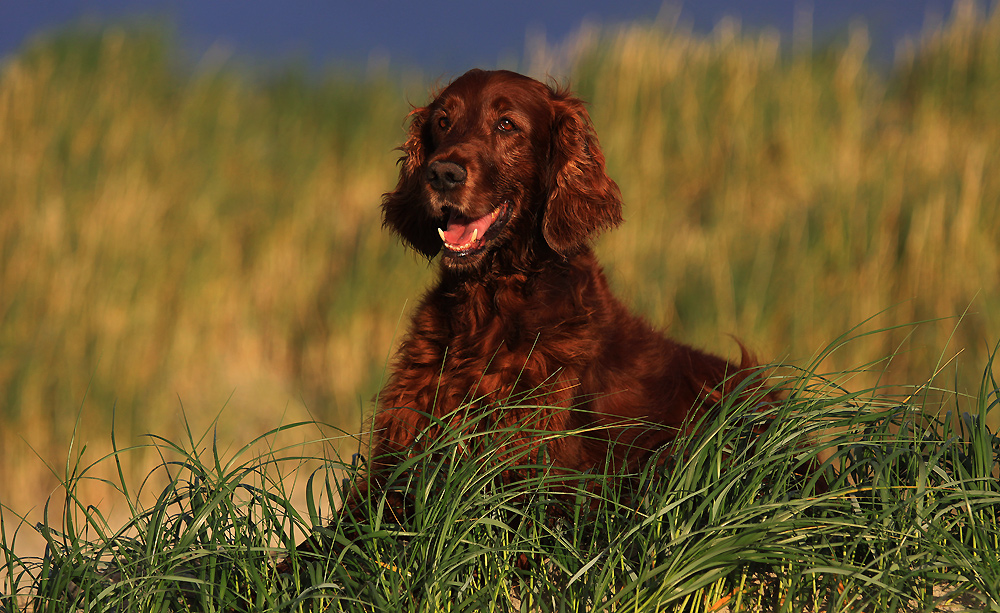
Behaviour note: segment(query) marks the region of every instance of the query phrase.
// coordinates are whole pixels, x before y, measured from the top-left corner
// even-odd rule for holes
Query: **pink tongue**
[[[452,211],[446,227],[444,231],[444,240],[450,244],[458,246],[465,245],[472,237],[473,230],[478,228],[477,239],[482,238],[486,231],[492,223],[491,214],[473,220]]]

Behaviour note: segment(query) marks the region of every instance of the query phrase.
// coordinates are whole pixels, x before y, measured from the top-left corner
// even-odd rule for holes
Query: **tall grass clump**
[[[779,377],[788,400],[768,408],[729,402],[700,420],[696,434],[686,435],[635,475],[557,472],[510,447],[524,431],[465,428],[429,442],[425,451],[400,465],[381,489],[329,524],[323,509],[342,496],[364,462],[312,456],[275,445],[276,431],[231,454],[222,453],[214,438],[189,436],[184,446],[160,438],[151,442],[169,478],[151,505],[133,507],[134,519],[121,528],[110,526],[100,510],[75,494],[95,465],[75,464],[64,482],[65,512],[36,527],[47,543],[40,557],[17,556],[8,546],[20,536],[4,525],[6,611],[316,611],[919,611],[1000,610],[1000,438],[986,425],[999,400],[996,379],[986,376],[971,413],[930,418],[918,403],[885,403],[880,390],[841,392],[826,378],[806,370]],[[305,458],[325,462],[309,479],[309,513],[299,513],[289,502],[285,483]],[[290,572],[278,573],[275,564],[309,530],[326,545],[317,552],[291,552]],[[126,501],[138,498],[122,477],[112,484]],[[535,432],[542,442],[564,436],[586,436],[586,432]],[[116,465],[131,449],[98,460]],[[284,430],[313,429],[310,424],[293,424]],[[406,507],[404,516],[388,509]]]

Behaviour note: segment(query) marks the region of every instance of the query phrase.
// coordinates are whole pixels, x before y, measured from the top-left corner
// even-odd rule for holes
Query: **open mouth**
[[[508,221],[510,210],[510,201],[505,200],[495,209],[491,213],[475,219],[464,216],[452,209],[445,228],[438,228],[438,232],[447,251],[455,255],[467,255],[478,251],[490,240],[496,236]]]

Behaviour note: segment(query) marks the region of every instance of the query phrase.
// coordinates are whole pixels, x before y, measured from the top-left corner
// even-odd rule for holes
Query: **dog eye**
[[[438,127],[442,130],[446,130],[450,127],[451,123],[447,116],[442,116],[438,118],[437,123]]]
[[[517,128],[513,121],[506,117],[502,117],[497,123],[497,130],[504,132],[510,132],[516,130]]]

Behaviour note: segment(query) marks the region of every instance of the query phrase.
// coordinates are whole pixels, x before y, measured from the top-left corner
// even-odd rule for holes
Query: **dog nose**
[[[428,166],[426,173],[427,180],[433,189],[440,191],[444,191],[452,189],[464,182],[467,176],[466,170],[460,165],[452,162],[444,161],[433,161]]]

